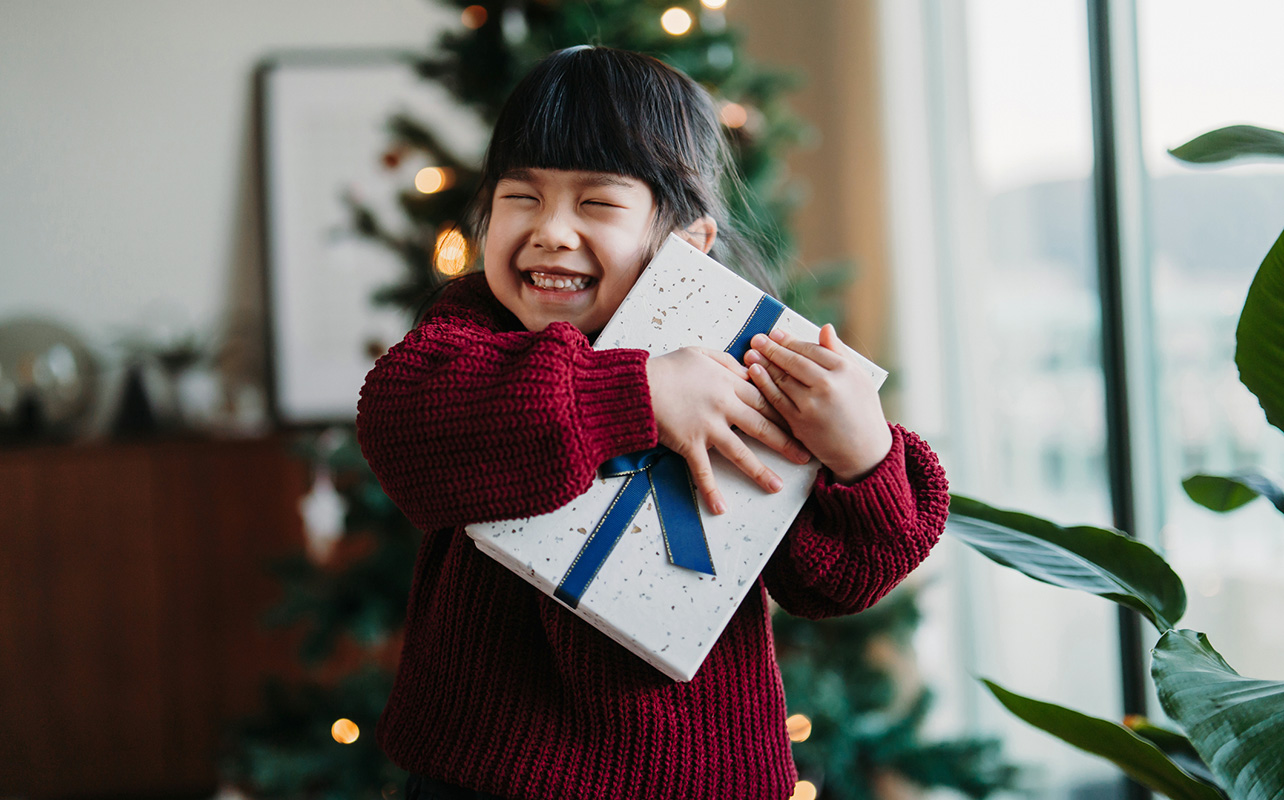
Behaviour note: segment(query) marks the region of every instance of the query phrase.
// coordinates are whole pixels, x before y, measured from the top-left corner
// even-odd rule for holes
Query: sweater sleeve
[[[434,306],[432,315],[378,361],[366,379],[358,406],[357,430],[362,452],[387,494],[420,530],[542,514],[564,505],[589,487],[599,464],[611,457],[656,445],[656,431],[646,377],[646,351],[622,349],[595,351],[573,325],[559,322],[538,333],[505,331],[504,312],[481,282],[472,279],[455,288]]]
[[[788,613],[812,619],[854,613],[874,604],[921,563],[942,533],[949,508],[947,481],[935,454],[921,438],[899,426],[892,425],[893,445],[885,460],[869,475],[851,487],[834,483],[828,469],[822,469],[811,496],[762,573],[770,594]]]

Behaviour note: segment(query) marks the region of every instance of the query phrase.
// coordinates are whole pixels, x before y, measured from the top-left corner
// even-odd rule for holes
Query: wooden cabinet
[[[0,450],[0,797],[210,796],[215,789],[217,760],[227,723],[254,709],[264,674],[292,671],[292,643],[259,623],[280,592],[264,564],[302,544],[299,498],[305,490],[305,469],[278,439],[246,441],[178,441]]]

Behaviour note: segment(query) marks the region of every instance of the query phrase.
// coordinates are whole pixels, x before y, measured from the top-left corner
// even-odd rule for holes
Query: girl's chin
[[[547,305],[533,307],[528,304],[518,316],[529,331],[541,331],[555,322],[569,322],[585,333],[585,322],[591,320],[587,309],[578,309],[571,307],[551,307]]]
[[[578,291],[560,291],[540,289],[529,284],[524,284],[519,299],[522,312],[517,314],[529,331],[541,331],[555,321],[570,322],[587,335],[595,334],[604,326],[611,313],[603,313],[597,306],[599,299],[596,283]]]

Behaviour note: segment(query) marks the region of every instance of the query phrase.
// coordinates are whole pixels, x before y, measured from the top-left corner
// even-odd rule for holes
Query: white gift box
[[[554,512],[531,518],[471,525],[466,529],[479,548],[670,677],[684,682],[692,678],[806,501],[820,464],[798,465],[752,439],[741,436],[753,452],[784,481],[781,491],[767,493],[714,450],[710,454],[718,486],[726,499],[727,513],[713,516],[697,499],[684,469],[687,515],[698,506],[704,542],[700,542],[700,526],[680,526],[682,505],[669,487],[678,487],[671,468],[668,483],[651,492],[656,476],[638,473],[629,492],[620,492],[629,477],[599,477],[586,492]],[[670,236],[594,343],[595,349],[638,348],[657,356],[689,345],[724,350],[736,340],[747,341],[755,324],[763,333],[775,326],[808,341],[818,341],[818,328],[676,236]],[[681,542],[701,561],[705,542],[714,575],[670,563],[670,550],[680,554]],[[616,523],[638,507],[616,540],[612,526],[598,523],[615,507],[624,514],[606,521]],[[880,386],[887,373],[851,350]]]

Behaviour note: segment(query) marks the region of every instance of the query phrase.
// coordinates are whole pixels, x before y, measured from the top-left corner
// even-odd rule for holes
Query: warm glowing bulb
[[[814,800],[817,796],[817,789],[815,785],[809,781],[802,780],[797,783],[793,792],[790,796],[790,800]]]
[[[453,172],[447,168],[433,167],[425,167],[416,174],[414,182],[416,187],[421,193],[430,194],[438,192],[449,187],[453,182]]]
[[[468,259],[467,244],[466,240],[453,223],[449,223],[439,231],[436,241],[436,253],[434,261],[434,265],[437,271],[445,275],[452,276],[461,273],[467,266]]]
[[[702,0],[703,7],[713,10],[719,10],[725,7],[727,0]]]
[[[808,717],[802,714],[796,714],[789,717],[786,721],[786,725],[789,738],[793,742],[802,742],[808,739],[812,731],[812,724]]]
[[[488,12],[483,6],[477,5],[471,5],[464,9],[461,15],[461,19],[464,26],[475,31],[484,25],[488,17]]]
[[[335,741],[344,744],[350,744],[356,741],[359,735],[359,729],[357,725],[349,719],[341,718],[333,723],[331,730],[332,735]]]
[[[693,23],[691,15],[683,9],[676,7],[671,7],[661,15],[661,25],[666,32],[675,36],[683,35],[689,31]]]
[[[720,118],[723,124],[730,128],[739,128],[745,125],[748,120],[748,111],[744,106],[732,102],[728,102],[721,107],[720,114]]]

